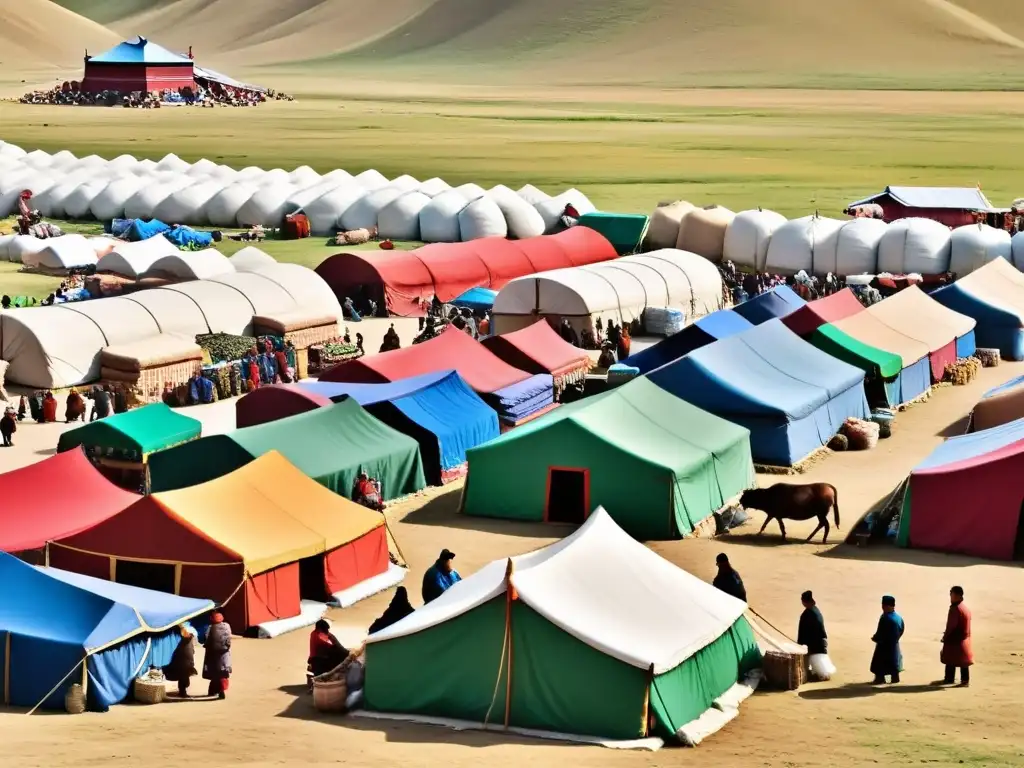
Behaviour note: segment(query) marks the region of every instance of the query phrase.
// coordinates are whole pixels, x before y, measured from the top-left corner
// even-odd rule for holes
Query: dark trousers
[[[953,683],[955,679],[956,666],[947,664],[945,667],[945,682],[949,683]],[[961,682],[965,684],[970,682],[970,666],[962,666],[960,669]]]
[[[8,447],[13,446],[12,435],[4,433],[2,434],[3,441],[3,446]]]
[[[209,696],[224,696],[228,690],[229,684],[229,680],[226,678],[220,678],[209,680],[208,693]]]
[[[179,696],[180,697],[184,698],[188,696],[188,691],[190,680],[187,678],[177,681],[177,688]]]

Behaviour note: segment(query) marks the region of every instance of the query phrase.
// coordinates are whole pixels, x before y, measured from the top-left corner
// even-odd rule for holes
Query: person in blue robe
[[[900,641],[906,628],[903,619],[895,610],[896,602],[894,597],[886,595],[882,599],[882,614],[872,640],[875,644],[875,650],[872,659],[870,669],[874,676],[874,684],[885,684],[887,675],[893,684],[899,683],[903,665]]]
[[[443,549],[435,563],[425,572],[422,584],[422,597],[425,604],[439,597],[452,586],[461,580],[460,574],[452,567],[452,561],[456,554],[447,549]]]

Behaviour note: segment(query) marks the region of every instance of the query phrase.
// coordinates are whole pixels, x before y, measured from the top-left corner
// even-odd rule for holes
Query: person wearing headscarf
[[[52,392],[47,391],[42,401],[42,414],[44,423],[55,423],[57,420],[58,403]]]
[[[312,675],[317,676],[330,671],[336,667],[348,657],[349,652],[331,632],[329,623],[321,618],[316,622],[310,635],[308,665]]]
[[[66,413],[65,411],[66,422],[69,423],[80,420],[84,421],[86,408],[85,403],[82,397],[75,388],[72,388],[66,399]]]
[[[953,586],[950,590],[950,603],[945,630],[942,637],[942,647],[940,660],[945,666],[944,684],[954,684],[957,666],[960,670],[961,687],[967,687],[970,683],[970,667],[973,663],[973,655],[971,641],[971,611],[963,604],[964,592],[961,586]]]
[[[628,325],[623,325],[619,337],[617,345],[617,350],[618,360],[622,361],[629,357],[631,346],[631,338]]]
[[[800,596],[804,609],[799,621],[797,643],[808,647],[808,655],[827,654],[827,635],[822,614],[817,607],[812,593],[809,589]]]
[[[451,561],[455,558],[455,554],[446,548],[441,551],[437,560],[424,574],[421,591],[424,605],[439,597],[456,583],[460,581],[461,577],[453,567]]]
[[[397,588],[392,600],[384,613],[371,624],[368,633],[372,634],[382,630],[396,623],[415,611],[408,598],[407,588],[401,586]]]
[[[892,684],[899,683],[903,665],[900,641],[906,628],[902,618],[895,610],[896,601],[894,597],[887,595],[882,598],[882,614],[872,640],[875,644],[875,650],[872,659],[870,669],[874,676],[873,684],[884,684],[886,676],[890,676]]]
[[[232,672],[231,659],[231,628],[220,612],[215,612],[211,617],[211,624],[209,628],[204,646],[206,652],[203,665],[203,678],[209,680],[208,696],[215,696],[219,699],[225,699],[229,684],[229,679]]]
[[[247,389],[251,391],[259,388],[261,380],[259,356],[256,346],[253,346],[241,360],[243,374],[247,381]]]
[[[0,433],[4,447],[13,447],[13,435],[17,429],[17,420],[13,408],[6,408],[3,416],[0,420]]]
[[[599,368],[607,369],[616,363],[616,356],[611,342],[605,341],[602,347],[602,351],[599,357],[597,364]]]
[[[716,558],[716,564],[718,568],[718,573],[713,581],[713,586],[729,595],[745,602],[747,598],[744,585],[739,573],[732,567],[727,554],[721,553]]]
[[[195,667],[195,644],[193,630],[186,624],[179,626],[180,634],[180,639],[172,655],[170,663],[162,669],[166,679],[177,683],[178,694],[180,698],[189,698],[188,690],[191,678],[198,673]]]

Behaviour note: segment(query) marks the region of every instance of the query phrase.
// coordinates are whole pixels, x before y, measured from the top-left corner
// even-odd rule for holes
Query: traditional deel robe
[[[973,664],[973,657],[971,641],[971,612],[962,602],[956,605],[951,605],[948,612],[946,627],[942,639],[942,647],[940,660],[943,664],[959,667],[966,667]]]
[[[808,655],[827,654],[827,635],[822,614],[815,605],[804,610],[800,618],[799,623],[797,643],[808,647]]]
[[[442,595],[450,587],[462,579],[454,569],[450,572],[445,572],[437,562],[424,573],[422,588],[422,596],[424,603],[428,603]]]
[[[900,640],[905,630],[905,625],[901,616],[897,612],[883,613],[880,618],[876,632],[872,639],[876,647],[872,658],[870,670],[876,676],[899,674],[903,668],[903,660],[900,645]]]

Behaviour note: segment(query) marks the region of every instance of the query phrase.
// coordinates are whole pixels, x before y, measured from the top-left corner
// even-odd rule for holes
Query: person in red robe
[[[942,648],[939,660],[945,665],[944,684],[954,684],[956,668],[960,669],[960,684],[963,688],[970,685],[970,666],[974,663],[971,642],[971,611],[963,604],[964,592],[961,586],[953,586],[950,590],[950,607],[948,611],[946,627],[942,637]]]
[[[52,392],[47,391],[42,402],[42,413],[44,422],[56,422],[57,418],[58,403]]]

